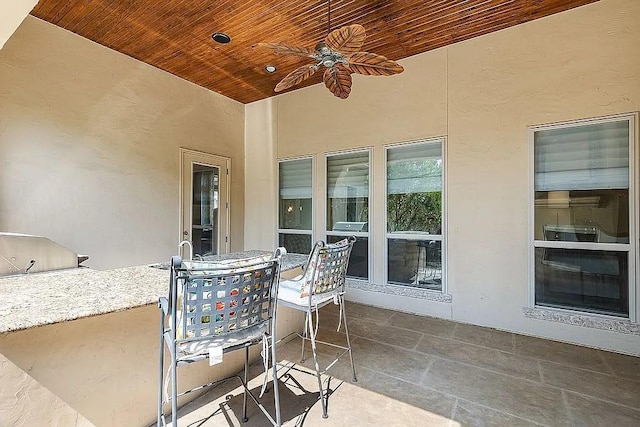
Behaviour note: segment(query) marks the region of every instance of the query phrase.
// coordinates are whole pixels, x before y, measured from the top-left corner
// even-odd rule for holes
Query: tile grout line
[[[603,350],[554,340],[515,333],[493,328],[459,322],[452,320],[428,316],[423,316],[407,312],[396,312],[422,318],[432,319],[436,321],[449,322],[454,324],[452,331],[448,336],[440,335],[436,335],[425,332],[394,325],[388,321],[397,313],[393,313],[383,324],[387,324],[401,330],[418,333],[427,336],[443,339],[448,339],[465,344],[483,348],[535,359],[560,365],[585,370],[591,372],[600,373],[622,378],[614,373],[609,373],[613,371],[605,359],[603,364],[607,370],[607,372],[598,371],[580,367],[574,365],[558,362],[546,359],[539,359],[538,357],[525,355],[518,353],[517,337],[520,336],[530,338],[534,338],[549,342],[562,344],[580,349],[593,350],[602,352]],[[470,325],[489,330],[493,330],[504,333],[509,333],[512,337],[512,344],[513,352],[493,347],[489,347],[454,338],[458,325]],[[363,320],[370,323],[377,323],[375,319],[364,316],[356,320]],[[600,352],[599,357],[604,360],[604,356]],[[615,354],[623,354],[619,353],[612,352]],[[368,339],[367,337],[362,337]]]
[[[519,415],[508,412],[501,409],[497,409],[490,406],[467,399],[463,398],[458,398],[458,401],[462,400],[473,404],[482,408],[491,410],[500,413],[508,415],[518,419],[526,421],[542,427],[551,427],[551,426],[532,420],[523,417]]]
[[[395,315],[395,313],[392,313],[385,321],[384,323],[383,321],[383,324],[388,325],[393,325],[393,322],[392,324],[391,320]]]
[[[440,356],[432,355],[435,358],[443,360],[447,362],[455,363],[469,367],[475,368],[490,373],[507,377],[514,379],[525,381],[539,386],[550,387],[558,389],[560,388],[558,387],[546,384],[541,384],[536,380],[531,379],[493,370],[469,363],[461,362],[450,359],[445,358]]]
[[[431,369],[431,368],[435,362],[435,358],[433,356],[430,361],[428,363],[422,378],[421,380],[421,384],[425,381],[428,374]]]
[[[546,385],[544,379],[544,377],[540,361],[541,360],[537,359],[537,366],[540,378],[540,382],[544,385]]]
[[[565,389],[559,389],[567,393],[572,393],[580,396],[584,398],[590,399],[611,404],[618,406],[635,411],[640,413],[640,407],[634,407],[618,402],[587,394],[577,391]],[[549,385],[550,387],[559,388],[555,386]]]
[[[450,427],[454,427],[454,422],[457,411],[458,406],[459,402],[459,397],[456,397],[449,420],[450,420],[449,425]]]
[[[630,378],[626,378],[605,372],[576,366],[548,360],[544,359],[534,358],[539,361],[540,367],[542,363],[544,363],[556,365],[567,368],[583,371],[587,373],[599,375],[603,375],[609,377],[613,379],[636,383],[640,383],[640,380]]]
[[[609,370],[610,374],[617,377],[616,373],[615,372],[611,366],[609,364],[604,356],[604,354],[603,353],[599,353],[599,355],[602,361],[605,368]]]
[[[462,362],[458,362],[438,356],[432,356],[435,358],[450,362],[456,363],[475,368],[495,374],[529,382],[540,386],[547,387],[558,390],[582,395],[583,396],[601,401],[625,407],[636,411],[640,411],[640,407],[637,408],[626,405],[622,403],[610,400],[604,399],[600,397],[589,395],[578,391],[568,390],[562,388],[551,384],[543,383],[542,384],[534,380],[522,377],[518,377],[513,375],[500,372],[484,368],[474,365]],[[431,363],[435,363],[435,359],[434,361]],[[541,375],[542,378],[542,372]]]
[[[598,354],[607,372],[580,367],[573,365],[521,354],[518,354],[517,334],[511,333],[513,349],[513,353],[503,350],[491,347],[487,347],[474,343],[463,341],[453,338],[460,322],[453,322],[454,326],[450,334],[451,338],[447,338],[443,336],[424,333],[415,330],[391,325],[395,328],[415,333],[420,335],[416,344],[410,347],[405,347],[398,345],[390,344],[385,341],[378,340],[365,336],[354,334],[352,335],[378,343],[406,350],[440,358],[441,359],[485,370],[493,373],[536,382],[523,377],[511,375],[506,373],[485,368],[472,364],[457,361],[453,359],[445,358],[418,350],[418,346],[427,336],[459,343],[470,346],[494,351],[515,356],[536,360],[541,378],[541,383],[547,386],[555,388],[561,388],[548,384],[544,384],[542,375],[541,362],[567,367],[583,371],[602,375],[606,375],[618,379],[632,381],[636,380],[623,378],[611,373],[612,369],[606,362],[602,353]],[[373,324],[376,320],[365,318],[361,318],[362,321]],[[394,315],[393,313],[385,322],[386,325]],[[575,346],[578,348],[584,348],[580,346]]]
[[[455,322],[454,325],[453,329],[450,335],[450,339],[456,341],[455,336],[459,323]]]
[[[568,399],[565,390],[561,390],[561,395],[566,414],[568,418],[570,425],[574,425],[574,418],[568,402]]]
[[[419,384],[413,383],[405,379],[399,378],[393,375],[379,371],[373,371],[380,375],[384,376],[419,387],[424,389],[430,391],[442,394],[442,395],[456,399],[458,398],[458,396],[449,392],[444,391],[433,388],[428,386],[423,383]]]
[[[438,357],[444,360],[447,360],[472,366],[498,373],[503,373],[498,371],[494,371],[475,365],[446,358],[426,352],[422,351],[418,349],[418,344],[426,338],[429,337],[434,337],[439,339],[451,341],[454,343],[459,343],[481,349],[503,353],[509,355],[531,360],[531,362],[538,361],[540,360],[532,356],[521,355],[498,349],[483,346],[476,344],[428,334],[421,334],[417,344],[413,348],[409,348],[400,346],[358,335],[356,335],[357,337],[378,343],[395,347],[402,349],[414,351],[418,353],[430,356]],[[590,371],[588,372],[601,373],[597,371]],[[567,366],[569,365],[558,364],[562,366]],[[555,363],[554,361],[549,363]],[[521,377],[513,376],[519,378]]]
[[[447,362],[451,362],[478,369],[494,374],[528,382],[540,386],[562,391],[578,394],[585,397],[608,403],[613,404],[637,411],[640,411],[640,408],[633,407],[617,402],[571,390],[567,390],[555,385],[543,383],[530,379],[516,376],[484,368],[467,363],[454,361],[453,360],[434,355],[429,355],[433,358],[428,364],[424,379],[425,382],[419,383],[415,383],[381,371],[377,371],[378,373],[410,384],[417,385],[424,388],[441,393],[456,397],[458,396],[425,385],[426,377],[437,359],[443,360]],[[526,419],[514,414],[499,410],[522,419]],[[486,406],[488,408],[497,410],[497,409]],[[470,401],[476,404],[480,404],[474,401]],[[541,377],[542,379],[542,373],[540,370]]]
[[[417,350],[418,345],[422,340],[423,339],[425,334],[424,333],[420,333],[420,335],[418,339],[412,347],[408,349],[418,352],[418,353],[422,353]]]
[[[455,323],[454,327],[452,331],[448,336],[436,335],[425,332],[393,325],[388,325],[401,330],[420,334],[423,336],[436,337],[434,338],[446,339],[467,345],[471,345],[473,346],[491,350],[494,350],[509,354],[518,355],[514,352],[493,347],[490,347],[454,338],[455,332],[459,323],[453,322]],[[362,319],[358,319],[358,320],[370,323],[378,323],[374,320]],[[515,340],[515,334],[510,333],[514,338]],[[530,356],[520,355],[524,357],[529,357],[534,358]]]
[[[436,355],[409,348],[386,343],[381,341],[376,340],[358,335],[356,337],[367,340],[371,341],[378,344],[382,344],[402,350],[443,360],[449,362],[456,363],[496,374],[505,376],[516,379],[519,379],[531,382],[535,384],[539,384],[537,381],[523,377],[521,377],[501,372],[486,368],[476,365],[470,363],[462,362]],[[432,359],[428,366],[434,363],[434,360]],[[394,378],[401,379],[390,375],[388,375]],[[475,347],[481,347],[480,345]]]

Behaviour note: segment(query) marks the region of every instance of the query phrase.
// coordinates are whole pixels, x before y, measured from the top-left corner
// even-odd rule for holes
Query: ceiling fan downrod
[[[327,34],[329,34],[331,31],[331,15],[330,17],[331,11],[331,0],[328,0],[328,30]]]

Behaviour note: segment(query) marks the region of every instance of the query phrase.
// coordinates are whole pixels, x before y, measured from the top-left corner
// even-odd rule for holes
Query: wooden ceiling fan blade
[[[323,79],[327,88],[337,97],[345,99],[349,96],[352,84],[352,79],[349,70],[341,64],[337,64],[332,67],[325,70]]]
[[[289,88],[309,78],[316,72],[317,68],[318,67],[314,64],[299,67],[291,72],[286,76],[277,84],[275,88],[275,92],[279,92]]]
[[[364,27],[358,24],[346,26],[335,30],[328,34],[325,39],[325,43],[331,50],[342,53],[344,55],[349,55],[360,50],[366,37],[366,32]]]
[[[350,70],[356,73],[364,75],[370,75],[387,76],[397,74],[403,72],[404,68],[393,60],[390,60],[381,55],[367,52],[357,52],[348,57],[348,66]]]
[[[270,49],[276,54],[285,55],[289,55],[307,57],[314,57],[314,51],[310,49],[305,47],[293,46],[280,42],[275,43],[258,43],[258,46]]]

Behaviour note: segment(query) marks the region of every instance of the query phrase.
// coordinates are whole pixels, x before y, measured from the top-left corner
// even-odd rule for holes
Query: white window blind
[[[405,194],[440,191],[442,190],[442,141],[441,141],[390,148],[387,152],[387,194]]]
[[[629,120],[622,120],[613,122],[586,125],[564,128],[538,131],[534,134],[535,174],[535,191],[570,190],[619,189],[629,188]]]
[[[280,162],[279,174],[280,196],[281,199],[308,199],[312,198],[312,159],[300,159],[298,160],[293,160]]]
[[[369,197],[369,151],[361,152],[331,156],[327,158],[327,186],[329,198],[340,198]]]

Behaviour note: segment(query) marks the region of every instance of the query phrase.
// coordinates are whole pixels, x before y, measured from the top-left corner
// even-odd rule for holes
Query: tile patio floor
[[[290,371],[291,375],[281,377],[280,385],[283,426],[536,426],[640,426],[640,358],[623,355],[504,332],[476,326],[347,303],[347,312],[359,381],[353,384],[347,357],[330,370],[329,418],[322,419],[316,377],[297,370]],[[249,402],[249,422],[240,423],[242,397],[235,381],[217,387],[180,410],[180,426],[216,426],[241,425],[249,427],[270,425],[257,408]],[[278,359],[302,370],[312,366],[313,360],[308,352],[306,363],[300,364],[300,340],[295,339],[278,348]],[[337,324],[337,309],[331,305],[321,310],[321,339],[338,342],[345,336],[334,331]],[[261,365],[258,361],[251,368],[252,388],[258,391],[261,384]],[[325,347],[320,360],[327,359],[332,350]],[[262,399],[272,409],[272,393]]]

